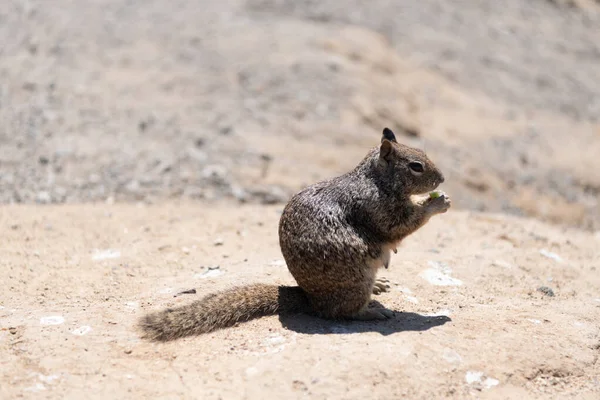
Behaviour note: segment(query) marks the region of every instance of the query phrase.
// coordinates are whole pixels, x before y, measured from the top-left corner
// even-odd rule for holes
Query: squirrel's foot
[[[393,311],[383,308],[367,308],[352,317],[352,319],[360,321],[385,320],[389,319],[395,316],[395,314]]]
[[[437,214],[444,213],[451,207],[451,201],[448,195],[444,192],[440,192],[438,197],[433,198],[429,198],[425,201],[424,205],[429,213],[433,215],[433,214]]]
[[[375,281],[372,292],[374,295],[378,295],[385,292],[389,292],[390,286],[390,282],[388,279],[384,278],[379,278]]]

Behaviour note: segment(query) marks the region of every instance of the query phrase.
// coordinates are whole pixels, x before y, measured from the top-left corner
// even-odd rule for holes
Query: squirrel
[[[145,315],[139,322],[144,338],[157,341],[166,341],[213,331],[266,315],[304,313],[327,319],[384,320],[394,316],[393,311],[383,308],[369,308],[371,296],[390,289],[385,279],[375,279],[379,267],[388,267],[391,255],[403,239],[427,223],[431,216],[445,212],[451,207],[451,201],[445,193],[437,191],[435,196],[430,194],[444,181],[444,176],[423,151],[397,142],[395,134],[385,127],[379,146],[372,148],[360,163],[352,170],[340,176],[311,185],[291,197],[280,218],[278,231],[280,248],[288,269],[299,286],[279,286],[259,283],[236,287],[211,294],[189,304]]]

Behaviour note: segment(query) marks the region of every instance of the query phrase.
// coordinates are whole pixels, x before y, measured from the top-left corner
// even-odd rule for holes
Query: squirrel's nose
[[[444,175],[440,174],[439,182],[440,184],[444,182],[445,180],[445,179]]]

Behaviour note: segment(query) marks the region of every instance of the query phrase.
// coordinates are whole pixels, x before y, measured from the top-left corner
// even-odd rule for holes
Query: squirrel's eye
[[[416,173],[423,173],[424,171],[424,167],[422,163],[417,161],[412,161],[414,162],[410,162],[408,165],[411,170]]]

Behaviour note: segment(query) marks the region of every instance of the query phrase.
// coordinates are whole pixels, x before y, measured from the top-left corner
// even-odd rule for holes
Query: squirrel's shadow
[[[290,315],[280,315],[279,320],[284,328],[300,333],[309,334],[349,334],[369,332],[377,332],[385,336],[400,332],[411,331],[425,331],[444,324],[452,320],[446,316],[425,316],[415,313],[409,312],[395,311],[395,316],[387,320],[373,321],[336,321],[328,320],[304,314]]]

